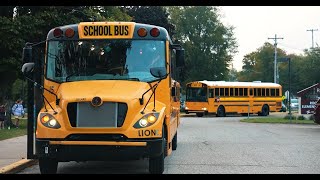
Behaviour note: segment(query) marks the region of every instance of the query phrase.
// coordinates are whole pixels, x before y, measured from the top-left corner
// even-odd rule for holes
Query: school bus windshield
[[[165,42],[158,40],[128,40],[102,39],[100,40],[95,40],[49,41],[48,43],[46,75],[47,78],[56,82],[78,81],[89,80],[134,80],[146,82],[157,80],[150,72],[150,68],[157,67],[165,67]]]
[[[192,88],[188,87],[187,90],[186,97],[186,101],[203,102],[207,101],[207,88],[204,87],[200,88]]]

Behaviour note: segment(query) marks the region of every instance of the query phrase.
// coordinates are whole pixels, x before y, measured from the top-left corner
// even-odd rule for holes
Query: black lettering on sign
[[[114,26],[114,33],[115,35],[119,35],[123,36],[124,35],[128,35],[129,34],[128,29],[130,27],[123,25],[119,26]]]
[[[158,132],[158,130],[139,130],[138,132],[138,136],[141,137],[155,136],[159,135]]]
[[[123,25],[119,25],[111,26],[103,25],[89,26],[89,25],[83,27],[83,35],[86,36],[111,36],[115,35],[116,36],[120,36],[129,35],[129,26]],[[113,30],[114,33],[112,33],[112,30]],[[113,29],[111,29],[112,27]]]
[[[119,26],[114,26],[114,34],[117,35],[119,34],[118,27]]]
[[[88,30],[88,26],[84,26],[84,36],[87,36],[89,34]]]
[[[98,33],[99,27],[98,26],[94,26],[94,34],[93,32],[94,36],[97,36],[99,32]]]
[[[125,30],[125,35],[128,35],[129,34],[129,30],[127,29],[130,27],[126,26],[125,25],[124,32]]]
[[[99,34],[100,36],[104,35],[104,30],[103,26],[99,26]]]
[[[110,26],[104,26],[104,30],[103,35],[107,36],[109,32],[109,31],[108,27]]]

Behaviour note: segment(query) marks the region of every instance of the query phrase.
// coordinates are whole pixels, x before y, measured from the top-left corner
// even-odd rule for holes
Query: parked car
[[[182,100],[180,102],[180,112],[184,112],[185,110],[185,102],[186,101]]]
[[[281,106],[280,112],[286,112],[287,110],[287,108],[283,102],[282,104],[282,108]]]
[[[318,124],[320,124],[320,98],[315,105],[314,114],[314,122]]]
[[[291,99],[291,105],[290,103],[291,110],[298,110],[299,106],[298,99]]]

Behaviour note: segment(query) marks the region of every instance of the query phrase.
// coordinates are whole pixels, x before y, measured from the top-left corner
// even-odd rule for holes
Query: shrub
[[[302,115],[300,115],[300,117],[299,115],[297,119],[300,120],[305,120],[306,118]]]
[[[315,120],[314,115],[311,115],[309,118],[309,120],[314,120],[314,118]]]
[[[284,118],[285,119],[290,119],[290,115],[287,114]],[[293,115],[291,115],[291,119],[295,119],[297,118]]]

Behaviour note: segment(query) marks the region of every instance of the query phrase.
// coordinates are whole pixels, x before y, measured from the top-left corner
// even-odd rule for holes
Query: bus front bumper
[[[135,160],[143,158],[159,156],[163,153],[163,143],[164,143],[162,139],[152,139],[136,141],[76,141],[68,141],[48,140],[44,140],[36,139],[36,151],[38,158],[53,158],[59,161],[90,161],[113,160]]]

